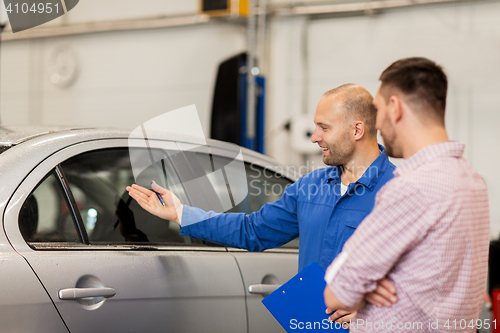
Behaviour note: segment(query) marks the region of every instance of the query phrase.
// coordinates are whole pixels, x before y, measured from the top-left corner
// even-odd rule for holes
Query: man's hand
[[[384,306],[390,307],[393,304],[397,302],[396,289],[392,283],[386,278],[385,278],[377,282],[377,287],[374,292],[366,294],[364,300],[352,310],[358,309],[364,306],[365,301],[370,303],[379,307]],[[335,310],[335,308],[328,307],[326,311],[327,314],[331,314],[328,320],[340,323],[348,323],[356,317],[356,312],[342,309]],[[339,308],[347,308],[339,302],[327,286],[324,293],[326,303]],[[342,327],[348,327],[347,325]]]
[[[376,291],[372,292],[365,295],[365,300],[370,303],[378,307],[386,306],[390,307],[397,302],[396,289],[392,283],[386,278],[378,281]]]
[[[170,220],[180,225],[181,223],[182,212],[183,206],[178,198],[170,191],[153,182],[152,185],[153,190],[160,194],[166,206],[162,205],[157,196],[156,193],[141,186],[134,184],[126,188],[130,196],[136,200],[141,207],[150,213],[163,219]]]
[[[340,309],[335,311],[334,309],[327,308],[326,313],[329,314],[333,314],[328,319],[332,322],[336,322],[342,325],[343,328],[348,328],[350,327],[349,322],[354,319],[356,315],[356,312],[352,312]]]

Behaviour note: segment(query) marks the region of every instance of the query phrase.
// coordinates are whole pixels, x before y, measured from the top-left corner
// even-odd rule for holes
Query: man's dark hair
[[[434,118],[443,124],[445,115],[447,88],[447,77],[442,68],[434,62],[428,59],[419,57],[412,57],[399,60],[390,65],[381,75],[379,79],[382,83],[381,91],[387,102],[393,93],[393,89],[397,90],[405,95],[406,102],[417,108],[423,106],[427,109],[432,109]]]
[[[373,98],[369,92],[364,88],[351,83],[349,84],[345,84],[326,92],[323,96],[343,95],[344,97],[342,107],[351,120],[360,120],[364,123],[367,134],[372,137],[376,137],[377,133],[375,125],[377,111],[373,104]]]

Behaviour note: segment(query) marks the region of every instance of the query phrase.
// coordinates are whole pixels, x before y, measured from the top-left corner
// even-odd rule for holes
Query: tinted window
[[[234,163],[232,159],[220,156],[201,153],[196,153],[197,160],[205,172],[214,190],[220,201],[228,201],[227,197],[240,198],[244,197],[243,201],[234,205],[226,212],[243,213],[249,214],[259,210],[265,203],[274,202],[282,197],[285,188],[292,184],[292,181],[283,177],[275,172],[250,163],[245,163],[246,179],[241,178],[241,172]],[[298,238],[283,246],[285,248],[298,248],[298,242]],[[225,177],[220,177],[212,171],[224,169]],[[226,179],[232,179],[232,186],[228,186]],[[241,184],[235,184],[234,180],[240,178]]]
[[[29,196],[21,208],[19,218],[19,228],[25,240],[32,243],[47,242],[70,242],[77,243],[81,242],[73,216],[70,212],[66,198],[62,191],[61,185],[54,172],[46,176]]]
[[[149,189],[152,180],[172,190],[181,200],[187,201],[185,195],[165,151],[157,149],[136,149],[130,151],[126,148],[99,150],[83,153],[68,160],[61,164],[64,173],[77,204],[91,243],[95,244],[126,243],[154,243],[187,244],[193,241],[188,237],[180,236],[180,228],[176,223],[158,218],[145,211],[133,200],[129,197],[125,186],[136,183]]]

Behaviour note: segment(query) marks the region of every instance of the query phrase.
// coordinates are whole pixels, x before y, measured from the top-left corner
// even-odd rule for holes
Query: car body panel
[[[72,333],[105,331],[130,332],[158,332],[167,329],[182,332],[212,331],[223,332],[246,332],[246,317],[245,302],[241,280],[235,260],[225,252],[181,251],[125,251],[109,250],[91,251],[34,251],[30,253],[23,253],[44,285]],[[101,286],[115,289],[116,295],[104,301],[102,305],[96,309],[73,300],[62,300],[57,297],[60,290],[81,287],[78,282],[89,275],[100,282]],[[207,309],[218,309],[211,312]]]
[[[272,332],[281,332],[284,330],[263,304],[262,301],[267,294],[258,294],[250,293],[249,289],[250,285],[267,284],[281,285],[297,274],[298,263],[297,260],[297,254],[292,252],[268,252],[264,257],[259,253],[236,251],[230,249],[230,251],[237,261],[243,278],[247,300],[247,304],[249,333]]]
[[[0,284],[2,287],[2,293],[0,299],[0,315],[1,331],[6,333],[29,332],[44,332],[48,333],[69,332],[39,280],[23,257],[14,251],[10,246],[4,235],[0,235]]]

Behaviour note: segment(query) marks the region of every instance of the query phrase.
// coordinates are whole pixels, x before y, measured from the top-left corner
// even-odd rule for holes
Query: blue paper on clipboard
[[[340,324],[335,327],[335,323],[328,322],[329,315],[325,313],[326,308],[323,295],[326,284],[324,279],[325,271],[321,268],[317,262],[313,262],[283,285],[261,301],[287,332],[305,331],[310,332],[323,332],[327,331],[344,332],[349,332],[347,329],[339,328]]]

